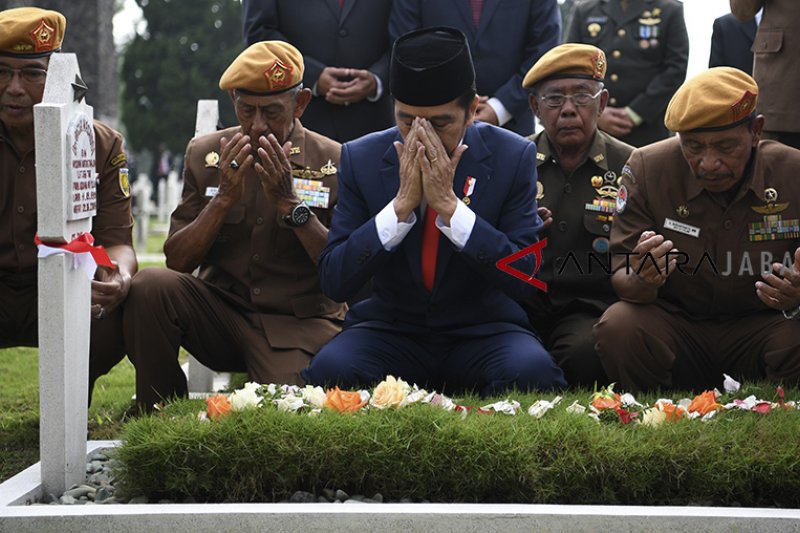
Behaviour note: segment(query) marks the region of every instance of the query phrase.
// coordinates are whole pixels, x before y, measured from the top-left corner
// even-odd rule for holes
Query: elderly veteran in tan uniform
[[[609,307],[595,328],[597,348],[609,377],[628,390],[663,388],[703,389],[721,385],[723,371],[739,379],[766,379],[794,384],[800,376],[800,189],[797,173],[800,163],[800,151],[772,141],[760,141],[765,118],[755,114],[759,89],[751,77],[736,69],[718,66],[686,82],[676,93],[667,110],[665,124],[680,136],[634,151],[623,173],[611,239],[615,272],[611,281],[622,301]]]
[[[544,344],[564,372],[569,384],[589,387],[608,381],[595,351],[591,328],[599,317],[616,298],[610,282],[609,236],[616,203],[619,174],[633,148],[598,129],[598,120],[606,105],[609,96],[603,84],[606,67],[605,53],[595,46],[582,44],[562,44],[545,53],[524,77],[523,86],[530,91],[529,102],[531,109],[544,127],[544,131],[529,138],[537,144],[538,201],[539,211],[546,228],[540,237],[547,238],[547,245],[543,250],[543,264],[536,277],[547,283],[547,292],[537,292],[535,299],[525,304],[532,325],[541,336]]]
[[[186,151],[182,201],[172,215],[169,235],[164,247],[168,269],[145,269],[135,277],[126,309],[125,336],[137,374],[137,403],[146,410],[167,397],[187,394],[187,384],[177,360],[179,347],[183,346],[208,367],[221,370],[246,370],[253,381],[301,384],[299,373],[320,347],[338,332],[347,307],[330,300],[320,292],[316,260],[325,244],[337,190],[338,143],[304,128],[299,120],[312,94],[302,86],[303,60],[299,50],[282,41],[266,41],[253,44],[235,59],[220,79],[220,88],[229,91],[240,125],[191,140]],[[199,267],[197,278],[190,274]]]
[[[0,11],[0,346],[38,346],[37,249],[34,243],[37,219],[36,185],[33,106],[42,101],[50,56],[60,50],[66,27],[66,18],[58,12],[26,7]],[[122,303],[126,297],[137,264],[132,245],[132,228],[131,203],[126,156],[121,135],[100,122],[95,121],[97,189],[97,212],[92,221],[92,233],[96,243],[105,247],[116,268],[99,267],[92,285],[91,303],[92,307],[89,392],[90,396],[95,379],[107,372],[125,356],[122,338]]]

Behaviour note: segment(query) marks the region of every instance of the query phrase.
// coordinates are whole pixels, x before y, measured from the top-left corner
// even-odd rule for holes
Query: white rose
[[[399,406],[409,394],[411,390],[410,385],[401,379],[396,379],[390,375],[387,378],[376,386],[369,404],[376,408],[381,409]]]
[[[262,399],[258,394],[258,390],[261,388],[260,384],[254,382],[250,382],[245,384],[244,388],[236,390],[230,395],[229,399],[231,403],[231,411],[240,411],[258,406]]]
[[[644,411],[640,420],[640,424],[643,425],[653,427],[658,427],[665,422],[667,416],[665,412],[660,409],[656,408],[651,408]]]
[[[322,408],[326,399],[326,393],[321,387],[317,386],[306,385],[302,390],[302,397],[308,405],[309,404],[312,408]]]
[[[273,401],[279,411],[290,411],[295,412],[301,409],[305,406],[305,402],[302,398],[289,395],[282,398],[274,400]]]

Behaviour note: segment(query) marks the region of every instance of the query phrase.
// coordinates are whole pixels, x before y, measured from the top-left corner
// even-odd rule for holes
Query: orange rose
[[[712,411],[720,409],[724,406],[716,402],[716,396],[714,391],[706,391],[701,394],[696,396],[689,405],[688,410],[690,412],[699,412],[703,416]]]
[[[666,414],[666,421],[671,422],[675,422],[681,419],[685,416],[685,412],[684,408],[675,404],[668,402],[657,402],[656,407]]]
[[[229,399],[226,395],[220,394],[213,396],[206,399],[207,406],[207,410],[209,417],[215,420],[219,419],[220,417],[228,415],[231,409],[231,403]]]
[[[618,409],[621,405],[621,400],[619,395],[610,390],[602,390],[601,392],[595,393],[592,397],[591,405],[598,410],[601,411],[609,409]]]
[[[324,406],[332,410],[340,412],[355,412],[362,408],[367,402],[362,400],[359,392],[341,391],[338,386],[333,389],[326,390],[326,398]]]

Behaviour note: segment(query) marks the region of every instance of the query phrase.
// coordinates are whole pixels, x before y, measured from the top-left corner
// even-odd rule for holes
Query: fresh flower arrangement
[[[342,413],[355,413],[371,410],[399,409],[416,404],[428,404],[449,411],[460,412],[465,419],[470,413],[516,415],[524,411],[518,401],[509,399],[478,407],[462,405],[450,398],[434,391],[430,392],[390,375],[372,390],[344,391],[336,387],[325,391],[322,387],[249,383],[229,394],[217,394],[206,399],[207,409],[197,414],[200,420],[216,420],[233,412],[272,406],[281,411],[301,413],[313,416],[325,410]],[[724,375],[724,393],[716,389],[706,391],[694,397],[677,400],[659,399],[651,405],[640,404],[631,393],[616,393],[613,384],[596,391],[585,406],[576,400],[566,408],[567,412],[592,418],[598,422],[609,422],[654,427],[684,419],[706,421],[711,420],[719,411],[740,410],[765,413],[775,409],[800,409],[800,404],[794,401],[785,401],[783,387],[777,386],[775,401],[761,400],[752,395],[742,399],[731,397],[740,391],[741,385],[728,375]],[[540,399],[534,402],[525,412],[532,417],[541,418],[560,403],[562,396],[556,396],[551,400]]]

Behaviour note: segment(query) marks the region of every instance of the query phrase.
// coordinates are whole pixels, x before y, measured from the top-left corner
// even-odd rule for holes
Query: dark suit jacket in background
[[[710,54],[709,67],[728,66],[737,68],[751,75],[753,67],[753,53],[751,49],[756,34],[757,26],[754,19],[744,22],[737,20],[731,13],[714,20]]]
[[[685,80],[688,62],[689,44],[682,4],[676,0],[630,0],[627,11],[622,12],[619,0],[579,0],[575,5],[568,23],[566,41],[591,44],[603,50],[607,58],[606,86],[610,94],[608,105],[614,107],[630,107],[645,121],[619,140],[634,146],[642,146],[670,136],[663,122],[667,106],[674,93]],[[645,48],[640,35],[642,20],[651,22],[658,18],[656,44],[649,39]],[[658,16],[652,15],[657,8]]]
[[[475,29],[471,13],[469,0],[394,0],[390,21],[389,30],[393,39],[413,30],[433,26],[450,26],[461,30],[467,37],[475,66],[477,90],[480,95],[496,97],[513,117],[504,127],[524,136],[533,133],[533,118],[528,105],[527,92],[522,87],[523,78],[532,65],[547,51],[558,44],[561,30],[561,17],[557,0],[485,0],[479,27]]]
[[[390,46],[387,24],[392,0],[345,0],[343,9],[339,8],[339,0],[243,0],[243,22],[246,45],[265,40],[285,40],[298,48],[304,57],[305,69],[303,81],[305,87],[312,89],[325,66],[366,69],[380,78],[383,88],[383,96],[375,103],[366,100],[347,106],[330,104],[321,96],[314,97],[303,115],[303,123],[308,129],[342,142],[355,138],[370,132],[388,128],[393,124],[391,101],[388,86],[388,70]]]
[[[477,123],[467,129],[464,141],[469,147],[462,157],[456,170],[453,188],[459,198],[464,196],[464,185],[468,176],[476,179],[469,207],[477,216],[470,238],[462,250],[458,252],[445,235],[440,235],[433,292],[429,293],[424,287],[421,273],[422,217],[417,208],[417,222],[397,247],[391,251],[383,249],[375,224],[375,217],[395,196],[399,187],[399,162],[393,142],[402,138],[396,128],[373,134],[343,145],[340,166],[340,193],[326,247],[321,254],[319,266],[323,291],[338,302],[346,300],[374,275],[372,296],[354,305],[347,314],[346,327],[356,325],[398,332],[460,331],[465,335],[484,335],[530,328],[525,312],[515,299],[531,298],[536,288],[499,270],[495,265],[498,260],[535,242],[542,223],[536,208],[536,146],[511,132],[487,124]],[[512,264],[524,273],[534,272],[533,256],[529,255]]]

